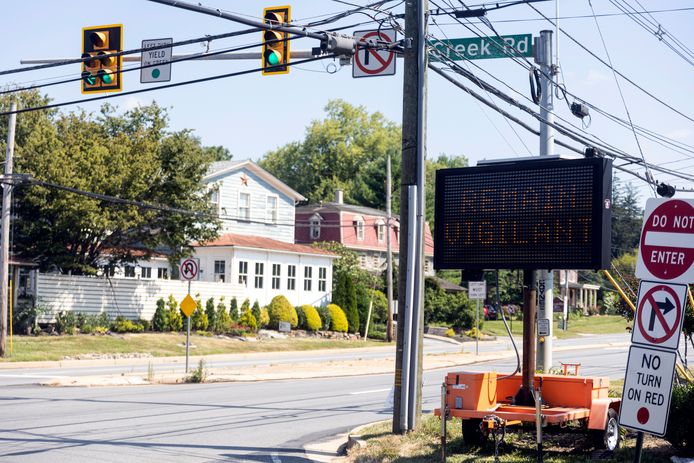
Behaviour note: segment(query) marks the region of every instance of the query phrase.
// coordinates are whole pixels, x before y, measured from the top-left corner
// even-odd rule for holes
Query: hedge
[[[279,322],[289,322],[292,328],[296,328],[298,324],[298,316],[296,310],[290,303],[285,296],[279,295],[274,297],[268,307],[269,317],[269,327],[273,329],[279,329]]]
[[[347,318],[344,312],[340,307],[335,304],[329,304],[327,307],[331,315],[331,330],[339,332],[347,332],[349,328]]]

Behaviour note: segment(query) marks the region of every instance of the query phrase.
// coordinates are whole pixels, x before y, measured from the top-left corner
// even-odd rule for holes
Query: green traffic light
[[[89,72],[86,71],[82,73],[82,79],[89,85],[95,85],[96,83],[96,76]]]
[[[98,75],[101,80],[104,84],[112,84],[114,81],[114,77],[112,71],[108,70],[98,70]]]
[[[271,66],[275,66],[281,63],[281,53],[275,50],[267,50],[265,55],[266,61],[267,64]]]

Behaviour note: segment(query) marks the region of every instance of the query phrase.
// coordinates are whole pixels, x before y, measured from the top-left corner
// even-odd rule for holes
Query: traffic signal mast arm
[[[332,53],[342,55],[353,55],[356,51],[356,40],[352,37],[329,32],[318,32],[310,31],[303,27],[299,27],[280,24],[270,24],[260,20],[256,20],[211,8],[175,0],[148,0],[152,2],[218,17],[261,29],[278,31],[304,37],[316,39],[321,42],[321,50],[325,53]],[[371,43],[361,43],[360,48],[380,48],[382,45]]]

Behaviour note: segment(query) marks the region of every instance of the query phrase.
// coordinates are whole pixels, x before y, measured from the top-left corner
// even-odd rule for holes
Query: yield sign
[[[357,42],[357,50],[354,56],[353,77],[370,77],[377,76],[394,75],[396,70],[395,65],[395,53],[388,50],[380,50],[360,46],[360,44],[384,42],[391,43],[395,41],[396,37],[396,32],[392,29],[380,29],[382,30],[364,31],[358,31],[353,34]]]
[[[638,303],[632,334],[632,342],[634,343],[671,349],[677,349],[682,328],[687,285],[665,284],[657,282],[642,281],[640,285]]]
[[[647,200],[635,275],[639,278],[647,280],[658,280],[676,283],[694,283],[694,200],[655,199]]]

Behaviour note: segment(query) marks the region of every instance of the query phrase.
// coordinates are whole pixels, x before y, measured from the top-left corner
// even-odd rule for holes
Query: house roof
[[[193,247],[234,247],[260,249],[299,254],[308,254],[325,256],[335,258],[340,257],[332,252],[309,246],[284,242],[265,237],[234,234],[225,234],[212,241],[201,243],[193,243]]]
[[[246,169],[253,173],[273,187],[295,201],[302,201],[307,199],[302,195],[250,160],[231,160],[229,161],[220,161],[212,163],[207,173],[203,178],[203,182],[211,182],[216,180],[221,177],[239,170]]]
[[[328,203],[312,204],[295,208],[297,213],[303,213],[338,212],[343,211],[370,216],[387,217],[387,213],[381,210],[364,206],[355,205],[331,202],[326,202]],[[394,214],[391,216],[396,220],[398,220],[398,216]]]

